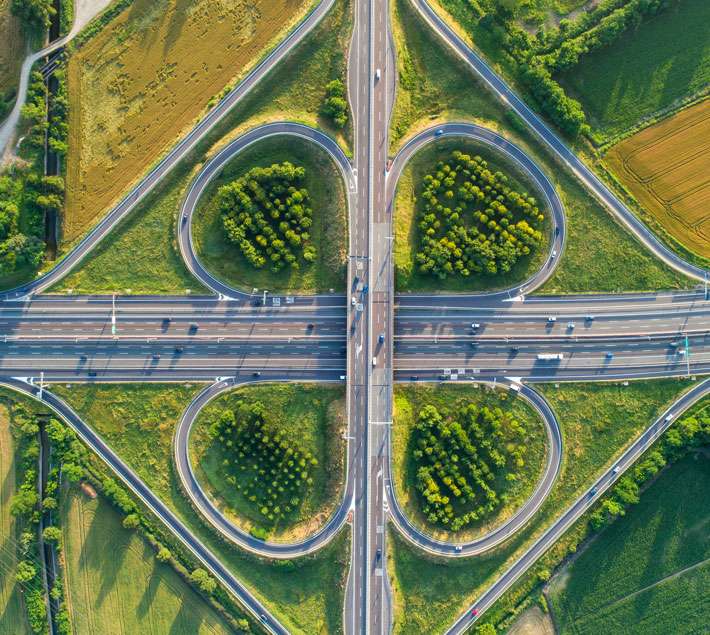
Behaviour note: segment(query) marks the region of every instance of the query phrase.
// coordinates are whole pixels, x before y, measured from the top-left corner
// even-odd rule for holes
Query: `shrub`
[[[321,114],[331,120],[335,127],[340,128],[344,128],[348,119],[348,105],[345,96],[345,87],[343,83],[340,79],[335,79],[327,84],[326,89],[326,95],[321,108]]]
[[[215,590],[217,585],[215,580],[203,569],[197,568],[190,574],[190,578],[205,594],[212,594]]]

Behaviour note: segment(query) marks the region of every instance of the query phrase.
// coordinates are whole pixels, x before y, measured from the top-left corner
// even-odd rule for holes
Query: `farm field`
[[[552,579],[549,593],[554,619],[562,634],[607,633],[620,632],[649,635],[696,633],[704,631],[710,606],[710,534],[707,530],[710,520],[710,458],[705,452],[689,455],[662,472],[643,494],[639,503],[592,541],[571,564]]]
[[[506,114],[499,103],[475,77],[471,71],[441,43],[421,21],[407,0],[394,0],[391,4],[392,29],[397,49],[398,77],[397,97],[392,115],[390,130],[392,154],[413,134],[440,121],[472,121],[493,128],[517,144],[532,157],[555,185],[565,206],[568,234],[564,251],[554,275],[541,289],[542,293],[556,293],[650,290],[683,287],[694,284],[657,261],[621,228],[572,175],[564,172],[519,120]],[[455,16],[470,15],[470,8],[466,3]],[[446,0],[446,6],[451,9],[460,0]]]
[[[673,237],[690,250],[703,257],[710,257],[710,102],[709,98],[629,137],[612,147],[605,156],[605,162],[645,209]]]
[[[172,464],[172,442],[175,425],[183,411],[203,385],[159,384],[70,385],[60,384],[52,386],[53,392],[65,399],[78,413],[175,513],[240,579],[250,591],[266,605],[291,633],[341,632],[344,583],[348,565],[350,538],[348,531],[343,531],[316,554],[291,561],[289,565],[262,560],[227,544],[205,525],[182,492]]]
[[[343,387],[312,384],[273,384],[239,388],[224,395],[209,403],[201,412],[193,427],[191,453],[191,462],[202,485],[226,515],[234,520],[247,531],[254,527],[262,528],[268,532],[268,539],[294,541],[312,534],[325,523],[341,500],[344,471],[345,398]],[[261,402],[265,407],[265,422],[270,431],[281,433],[287,440],[297,441],[299,446],[313,454],[319,463],[311,473],[314,482],[299,509],[272,528],[265,524],[263,518],[249,501],[225,481],[225,469],[221,462],[226,458],[234,458],[234,452],[224,452],[219,441],[213,441],[208,431],[226,409],[233,410],[240,400],[250,404]]]
[[[232,629],[220,617],[168,564],[157,562],[153,547],[135,532],[123,528],[121,514],[102,498],[90,499],[77,487],[72,487],[67,493],[63,502],[61,523],[64,530],[65,586],[74,632],[89,635],[106,633],[109,624],[111,633],[126,634],[141,633],[159,635],[167,633],[181,634],[218,635],[233,633]],[[110,549],[106,548],[109,537]]]
[[[0,122],[4,119],[12,107],[19,78],[20,67],[26,54],[26,42],[21,30],[19,20],[12,15],[10,11],[12,0],[0,0]]]
[[[525,529],[498,548],[475,557],[451,560],[429,557],[392,532],[390,567],[395,610],[394,632],[398,634],[441,632],[467,604],[480,594],[560,513],[586,489],[593,478],[614,461],[619,454],[653,419],[671,401],[691,386],[690,382],[674,380],[631,382],[628,386],[606,383],[561,384],[558,389],[552,384],[542,384],[538,386],[558,417],[563,435],[563,457],[561,471],[547,499]],[[579,540],[579,527],[570,530],[549,553],[553,558],[557,549],[565,550],[569,544]]]
[[[10,513],[10,502],[16,488],[15,444],[10,428],[10,417],[6,403],[0,403],[0,554],[0,568],[3,572],[0,576],[0,635],[24,635],[32,632],[27,621],[26,612],[19,585],[15,581],[15,573],[17,562],[16,542],[19,536],[14,517]]]
[[[345,282],[348,223],[348,212],[342,175],[328,155],[313,143],[296,137],[283,136],[269,138],[249,147],[232,160],[205,191],[193,218],[193,238],[198,257],[216,278],[249,292],[255,287],[277,292],[309,293],[327,292],[331,289],[341,290]],[[254,167],[267,167],[284,161],[305,168],[306,174],[303,184],[310,196],[310,206],[313,210],[313,224],[310,229],[311,241],[318,251],[314,263],[301,262],[299,270],[287,266],[274,274],[268,265],[259,270],[250,264],[237,245],[229,241],[224,228],[217,195],[218,188],[238,178]]]
[[[185,293],[187,289],[199,293],[202,289],[185,268],[175,242],[175,229],[178,210],[184,191],[205,160],[225,143],[247,129],[264,122],[287,120],[298,121],[322,128],[337,139],[346,151],[351,147],[351,127],[337,133],[318,114],[325,94],[324,87],[332,79],[345,77],[345,47],[349,44],[351,21],[350,5],[346,0],[340,0],[307,38],[269,76],[267,81],[257,85],[246,99],[233,109],[187,160],[176,167],[168,178],[156,188],[146,200],[90,254],[82,264],[54,287],[53,291],[73,290],[79,293],[109,293],[119,290],[131,289],[133,293]]]
[[[581,57],[578,64],[559,77],[561,81],[582,104],[596,135],[600,141],[606,140],[637,124],[641,119],[670,106],[678,100],[705,89],[710,81],[710,39],[708,29],[710,18],[710,4],[705,0],[684,0],[670,3],[668,9],[624,34],[608,46]]]
[[[68,68],[68,83],[70,102],[66,211],[63,229],[63,241],[72,242],[97,221],[108,206],[189,128],[206,107],[210,99],[248,69],[306,10],[308,3],[301,0],[232,0],[168,1],[136,0],[99,33],[71,56]]]
[[[399,292],[466,292],[507,288],[525,280],[541,267],[549,248],[550,222],[551,211],[546,208],[542,194],[502,155],[482,144],[465,139],[439,141],[424,147],[413,157],[403,171],[397,186],[395,202],[394,233],[395,288]],[[521,257],[508,273],[500,272],[496,275],[474,273],[466,278],[452,274],[442,281],[436,275],[420,272],[415,256],[420,250],[418,219],[424,202],[420,196],[424,177],[434,171],[438,161],[451,159],[451,154],[455,149],[473,156],[479,155],[488,162],[489,169],[493,172],[499,170],[509,178],[509,186],[522,193],[535,197],[541,212],[547,217],[540,228],[543,236],[542,241],[530,255]]]
[[[509,398],[506,392],[498,391],[493,393],[484,388],[476,389],[469,385],[453,385],[431,386],[420,385],[416,386],[395,386],[393,413],[394,426],[392,444],[394,485],[399,503],[411,521],[437,539],[467,541],[484,534],[503,522],[513,514],[533,491],[545,465],[546,449],[546,434],[537,414],[521,399]],[[501,487],[500,483],[491,484],[492,489],[505,493],[508,500],[490,516],[475,522],[469,527],[453,532],[429,522],[421,510],[422,500],[416,488],[417,478],[417,464],[413,455],[415,446],[412,439],[419,412],[426,405],[434,405],[440,412],[453,408],[458,404],[470,402],[500,407],[518,420],[531,422],[531,434],[524,440],[527,447],[525,466],[519,473],[517,482],[510,486]]]

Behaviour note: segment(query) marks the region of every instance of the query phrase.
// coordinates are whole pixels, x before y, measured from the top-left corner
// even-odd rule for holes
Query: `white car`
[[[375,74],[375,81],[379,81],[381,76],[381,70],[378,68],[377,67]]]
[[[373,357],[372,360],[372,365],[374,368],[377,364],[377,360],[376,357]]]
[[[351,301],[351,305],[354,306],[356,305],[357,301],[356,297],[354,296],[352,296]]]
[[[618,465],[613,468],[612,473],[615,475],[619,473],[620,469],[620,468]]]

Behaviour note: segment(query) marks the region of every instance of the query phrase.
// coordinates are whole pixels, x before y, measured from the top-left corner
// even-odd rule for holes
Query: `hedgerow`
[[[310,262],[315,261],[316,249],[310,242],[310,229],[312,225],[312,210],[309,205],[310,199],[306,188],[300,187],[305,177],[305,169],[286,162],[265,168],[256,167],[234,181],[218,189],[218,201],[225,230],[229,240],[237,245],[250,264],[257,268],[261,268],[269,264],[274,273],[285,267],[299,268],[299,260]]]
[[[472,157],[459,151],[454,151],[449,161],[437,163],[436,171],[425,177],[420,196],[424,202],[419,215],[420,244],[416,259],[422,272],[434,274],[442,280],[450,275],[466,277],[476,273],[491,275],[510,271],[519,258],[530,255],[542,242],[541,227],[545,219],[534,198],[511,187],[507,177],[499,171],[491,172],[488,163],[479,156]]]

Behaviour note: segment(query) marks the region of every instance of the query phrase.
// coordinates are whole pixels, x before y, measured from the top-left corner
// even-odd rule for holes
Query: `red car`
[[[471,617],[473,618],[477,617],[479,612],[478,609],[474,608],[471,612]]]

